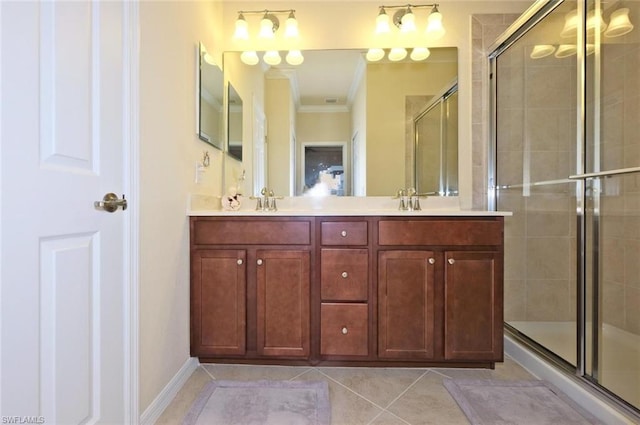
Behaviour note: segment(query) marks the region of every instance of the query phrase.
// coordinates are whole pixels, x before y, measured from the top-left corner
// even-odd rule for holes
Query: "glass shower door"
[[[623,15],[640,18],[640,3],[636,1],[621,1],[614,3],[590,1],[587,9],[596,16],[603,15],[603,21],[597,20],[594,29],[587,32],[587,46],[592,45],[586,60],[586,159],[585,174],[576,177],[586,183],[586,217],[587,253],[594,253],[587,258],[586,284],[588,293],[593,294],[593,301],[588,304],[586,312],[589,333],[587,338],[589,357],[585,369],[588,377],[638,409],[640,405],[640,138],[638,128],[640,116],[640,34],[629,27],[621,29],[614,27],[625,20]]]
[[[496,112],[497,116],[496,201],[498,210],[513,211],[513,216],[505,219],[505,322],[515,330],[571,365],[577,365],[576,262],[576,213],[580,183],[568,179],[569,175],[575,174],[577,157],[576,146],[577,83],[576,34],[571,38],[561,36],[566,14],[576,7],[576,2],[564,2],[495,59],[496,83]],[[570,53],[564,46],[574,45]]]

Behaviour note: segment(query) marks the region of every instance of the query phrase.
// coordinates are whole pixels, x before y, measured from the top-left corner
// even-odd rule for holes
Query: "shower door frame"
[[[586,212],[588,181],[593,179],[595,188],[600,184],[599,179],[613,176],[640,172],[640,167],[586,173],[587,119],[586,95],[587,91],[586,31],[583,24],[586,20],[588,0],[576,0],[577,12],[580,19],[577,38],[576,143],[576,172],[565,179],[547,183],[562,183],[575,182],[576,218],[576,261],[576,330],[577,334],[576,365],[572,364],[552,351],[505,322],[505,330],[510,335],[556,366],[568,376],[579,382],[584,383],[635,417],[640,414],[640,410],[598,382],[600,349],[600,278],[598,253],[594,248],[591,274],[592,308],[588,311],[587,284],[587,216]],[[489,49],[490,102],[489,107],[490,130],[488,147],[487,202],[488,210],[497,210],[498,191],[502,188],[496,185],[497,181],[497,58],[566,0],[538,0],[503,33]],[[591,246],[598,247],[600,242],[600,222],[599,193],[593,195],[594,207],[589,220],[593,226]],[[592,145],[597,146],[600,138],[598,101],[591,117],[595,121]],[[599,96],[601,74],[598,69],[589,88],[594,90],[594,96]],[[589,312],[593,324],[591,328],[591,345],[587,345],[587,326]],[[601,66],[597,55],[596,66]],[[589,363],[588,356],[589,352],[593,353]],[[599,0],[592,0],[599,6]],[[595,53],[599,56],[599,46]]]

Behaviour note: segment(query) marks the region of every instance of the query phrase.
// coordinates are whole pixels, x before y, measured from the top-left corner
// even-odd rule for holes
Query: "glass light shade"
[[[551,45],[535,45],[531,52],[530,57],[532,59],[538,59],[543,58],[550,55],[554,53],[555,49],[555,46]]]
[[[578,20],[578,12],[576,8],[565,15],[565,23],[560,35],[564,38],[576,37],[577,33]]]
[[[383,7],[376,19],[376,33],[381,34],[390,32],[390,19]]]
[[[301,52],[300,50],[292,50],[287,53],[287,54],[285,59],[288,64],[295,66],[302,64],[304,61],[304,57]]]
[[[371,48],[366,52],[366,57],[367,61],[374,62],[381,60],[385,56],[385,52],[383,49],[379,48]]]
[[[609,25],[604,34],[607,37],[616,37],[624,35],[632,31],[634,27],[629,18],[629,8],[622,8],[613,12],[610,17],[610,21]]]
[[[602,11],[599,9],[597,14],[595,10],[593,10],[587,14],[587,34],[592,34],[598,28],[602,32],[606,31],[607,25],[602,16]]]
[[[236,39],[247,40],[249,39],[248,25],[243,15],[241,13],[235,23],[235,31],[234,36]]]
[[[248,65],[255,65],[259,63],[259,59],[257,54],[256,51],[244,51],[243,53],[242,51],[240,58],[242,62]]]
[[[298,24],[297,20],[294,15],[293,12],[291,12],[285,23],[285,37],[290,38],[297,38],[299,35]]]
[[[270,19],[265,16],[260,22],[260,28],[259,35],[260,37],[270,39],[274,37],[274,34],[273,23]]]
[[[272,50],[268,50],[270,51],[266,51],[263,57],[264,62],[272,66],[279,65],[281,62],[281,57],[278,51]]]
[[[431,12],[428,18],[427,25],[426,34],[433,39],[438,39],[444,36],[445,30],[442,24],[442,14],[436,10]]]
[[[413,32],[416,30],[415,17],[414,13],[409,9],[407,9],[406,13],[402,16],[401,21],[401,31],[406,33],[409,32]]]
[[[571,56],[577,53],[577,46],[575,45],[566,44],[563,44],[559,45],[556,51],[555,56],[557,58],[564,58],[570,56]]]
[[[388,57],[390,61],[399,61],[404,59],[407,55],[407,50],[404,48],[399,47],[395,47],[390,50]]]
[[[414,49],[413,47],[411,54],[410,53],[410,58],[415,61],[421,61],[427,59],[430,55],[430,50],[426,47],[415,47]]]

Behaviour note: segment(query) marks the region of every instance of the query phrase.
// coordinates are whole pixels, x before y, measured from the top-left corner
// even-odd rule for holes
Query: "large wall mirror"
[[[199,138],[219,149],[222,150],[224,146],[224,105],[223,100],[224,90],[223,73],[221,68],[214,62],[213,58],[207,51],[204,45],[201,42],[199,46],[198,70],[199,92],[197,97],[198,101],[198,121],[197,130]]]
[[[304,64],[290,67],[284,60],[277,66],[256,65],[252,66],[241,64],[239,52],[224,52],[225,77],[231,81],[242,81],[244,90],[253,94],[264,107],[266,138],[264,153],[264,181],[276,194],[291,196],[320,192],[312,190],[314,181],[330,186],[323,193],[363,196],[392,196],[401,188],[416,187],[416,159],[414,119],[457,78],[458,65],[457,48],[433,48],[427,60],[416,62],[409,59],[396,62],[367,62],[364,56],[366,51],[357,49],[304,51]],[[245,136],[245,146],[260,152],[260,139],[248,143]],[[253,163],[263,161],[254,152]],[[255,79],[256,72],[262,72],[262,78]],[[251,81],[252,88],[246,89],[246,81]],[[235,65],[230,67],[227,76],[227,63]],[[450,131],[451,138],[458,132]],[[457,121],[448,125],[457,127]],[[452,195],[453,191],[439,194]]]

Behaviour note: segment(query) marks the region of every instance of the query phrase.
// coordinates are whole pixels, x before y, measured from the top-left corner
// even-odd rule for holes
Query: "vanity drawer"
[[[368,304],[345,304],[323,303],[321,306],[321,355],[357,355],[366,356],[368,353]]]
[[[368,250],[364,249],[321,249],[321,296],[323,300],[358,301],[366,301],[368,297]]]
[[[270,245],[274,244],[285,245],[308,245],[311,241],[311,222],[307,220],[297,221],[254,220],[216,220],[206,219],[193,222],[192,236],[194,244],[236,245]]]
[[[502,245],[502,220],[405,220],[401,221],[379,220],[379,245]]]
[[[367,233],[368,230],[367,221],[325,221],[321,223],[321,243],[324,245],[367,245],[368,241]]]

